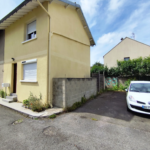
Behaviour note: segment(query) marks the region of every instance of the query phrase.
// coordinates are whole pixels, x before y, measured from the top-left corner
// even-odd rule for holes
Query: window
[[[36,38],[36,21],[35,21],[31,22],[31,23],[27,25],[27,40],[29,40],[35,38]]]
[[[126,61],[130,60],[130,57],[126,57],[125,56],[124,61]]]
[[[35,59],[31,60],[25,61],[22,62],[23,66],[23,80],[21,80],[22,82],[25,81],[33,82],[31,81],[36,82],[37,80],[37,60]]]

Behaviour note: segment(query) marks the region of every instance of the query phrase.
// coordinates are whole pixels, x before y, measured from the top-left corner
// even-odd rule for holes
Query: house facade
[[[28,98],[30,92],[37,96],[41,93],[42,95],[43,103],[48,102],[52,105],[53,101],[52,92],[53,94],[52,84],[53,86],[53,78],[90,78],[90,46],[95,44],[95,43],[85,19],[80,6],[74,3],[70,2],[66,0],[26,0],[15,9],[9,14],[0,21],[0,29],[5,31],[4,58],[4,62],[3,83],[10,83],[10,87],[8,89],[8,94],[12,93],[16,93],[18,97],[18,101],[22,102],[23,100]]]
[[[111,50],[106,54],[105,54],[103,58],[104,58],[104,65],[108,67],[109,68],[118,66],[117,65],[117,60],[120,61],[128,61],[130,59],[135,59],[141,57],[146,57],[150,56],[150,46],[145,44],[129,38],[126,38],[123,40]]]

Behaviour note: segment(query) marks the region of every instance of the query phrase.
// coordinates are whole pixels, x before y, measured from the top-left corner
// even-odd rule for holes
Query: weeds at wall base
[[[66,112],[71,112],[82,106],[87,102],[90,100],[92,100],[96,98],[100,95],[105,92],[105,90],[101,90],[101,91],[96,94],[97,95],[92,95],[91,97],[87,99],[84,97],[82,97],[80,102],[77,102],[72,105],[72,106],[65,109],[63,110]]]

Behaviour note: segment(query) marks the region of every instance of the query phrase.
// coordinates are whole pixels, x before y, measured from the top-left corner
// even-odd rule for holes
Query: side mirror
[[[125,89],[126,92],[128,92],[128,89]]]

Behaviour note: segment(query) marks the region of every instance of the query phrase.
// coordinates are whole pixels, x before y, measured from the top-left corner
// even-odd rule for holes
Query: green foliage
[[[128,79],[125,83],[125,88],[126,90],[129,86],[131,82],[131,81],[135,81],[137,79],[135,78],[130,78],[132,79]]]
[[[46,103],[47,104],[44,104],[40,101],[42,100],[42,96],[41,92],[38,98],[36,95],[35,97],[31,91],[30,94],[29,98],[23,101],[23,105],[28,108],[32,109],[33,111],[40,112],[46,109],[50,108],[50,105]]]
[[[42,98],[41,92],[39,98],[36,96],[35,97],[31,91],[30,94],[30,95],[28,99],[29,103],[29,107],[34,111],[40,112],[44,110],[43,105],[41,102]]]
[[[111,88],[106,89],[109,91],[123,91],[129,87],[131,81],[133,81],[137,79],[135,78],[130,78],[132,79],[128,79],[124,84],[125,85],[120,84],[118,87],[118,84],[117,84]]]
[[[81,99],[81,103],[84,104],[85,104],[87,100],[85,99],[87,98],[83,97]]]
[[[72,106],[66,109],[69,111],[73,111],[80,107],[84,104],[86,103],[87,99],[84,97],[82,97],[81,100],[81,102],[77,102],[72,105]]]
[[[23,100],[23,104],[25,107],[29,107],[29,100],[27,99],[28,100]]]
[[[2,90],[0,90],[0,96],[1,98],[5,98],[7,95],[7,93]]]
[[[109,69],[106,66],[104,69],[105,75],[108,76],[115,76],[113,77],[122,76],[145,76],[149,74],[150,74],[150,57],[147,57],[143,59],[144,58],[140,57],[139,58],[131,60],[125,61],[117,61],[117,67],[113,67]]]
[[[51,119],[52,119],[56,118],[56,114],[54,114],[48,117]]]
[[[96,73],[103,72],[104,68],[104,65],[98,62],[96,62],[91,68],[91,73]]]

